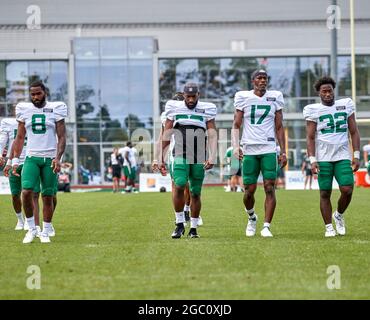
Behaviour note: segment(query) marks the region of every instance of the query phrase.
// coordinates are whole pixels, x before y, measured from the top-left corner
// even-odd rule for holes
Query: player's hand
[[[234,157],[240,160],[244,159],[243,158],[243,152],[241,148],[239,146],[238,148],[234,148],[233,151],[233,153]]]
[[[166,165],[165,163],[161,163],[160,165],[159,163],[159,172],[160,172],[162,176],[166,176],[167,174],[167,170]]]
[[[318,174],[320,170],[319,167],[318,163],[316,162],[315,162],[311,164],[311,170],[313,174]]]
[[[0,157],[0,167],[3,167],[5,163],[5,159],[1,156]]]
[[[21,176],[17,173],[18,166],[20,165],[14,164],[12,167],[12,174],[15,176],[19,176],[17,177]]]
[[[159,164],[157,160],[153,160],[151,167],[153,172],[156,173],[158,173],[160,171],[159,166]]]
[[[55,173],[59,173],[61,169],[61,165],[59,160],[55,158],[56,159],[53,159],[51,164],[51,168],[53,168],[53,172]]]
[[[280,165],[281,168],[285,167],[287,164],[287,159],[286,154],[282,153],[284,154],[279,155],[278,161]]]
[[[207,160],[204,164],[204,169],[207,170],[212,169],[214,165],[211,160]]]
[[[3,173],[4,171],[4,176],[7,177],[9,177],[9,172],[12,168],[12,166],[10,165],[6,165],[4,168]]]
[[[359,171],[358,170],[360,167],[360,160],[356,158],[354,158],[352,162],[352,166],[353,172]]]

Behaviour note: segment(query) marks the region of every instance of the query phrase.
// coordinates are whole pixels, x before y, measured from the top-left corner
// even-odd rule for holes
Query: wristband
[[[6,163],[6,166],[11,166],[12,164],[12,160],[10,159],[8,159]]]
[[[19,161],[20,163],[19,158],[14,158],[10,161],[12,161],[12,166],[17,165],[19,165]]]
[[[359,159],[360,159],[360,151],[354,151],[354,158]]]
[[[315,156],[310,156],[309,158],[310,164],[316,163],[317,161],[317,160]]]

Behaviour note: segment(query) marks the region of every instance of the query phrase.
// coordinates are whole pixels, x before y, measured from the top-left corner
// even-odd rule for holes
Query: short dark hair
[[[328,76],[326,76],[319,78],[314,84],[314,89],[317,91],[315,92],[319,92],[322,85],[328,84],[332,85],[333,89],[336,87],[336,83],[334,79]]]
[[[41,87],[43,91],[47,92],[45,91],[47,91],[45,86],[43,82],[39,80],[35,81],[34,81],[29,85],[29,89],[33,88],[34,87]]]

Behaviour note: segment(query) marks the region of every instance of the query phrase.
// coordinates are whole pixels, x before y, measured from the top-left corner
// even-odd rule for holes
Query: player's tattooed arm
[[[234,114],[234,119],[232,129],[232,136],[231,134],[232,139],[233,153],[236,158],[240,160],[243,158],[243,153],[240,147],[239,136],[240,138],[240,129],[242,125],[243,117],[244,113],[242,112],[244,111],[236,110]]]
[[[56,158],[52,160],[52,164],[53,172],[56,173],[60,172],[61,166],[60,162],[63,155],[65,151],[66,143],[66,130],[65,123],[64,119],[57,122],[56,123],[56,133],[58,138],[57,149],[57,154]]]
[[[359,157],[360,153],[360,136],[358,128],[356,122],[355,118],[355,114],[353,113],[348,119],[348,127],[351,137],[353,151],[357,152],[357,156],[354,157],[352,163],[352,167],[354,172],[355,172],[359,169],[360,165],[360,161]]]
[[[204,168],[207,170],[212,168],[216,162],[217,158],[217,133],[216,129],[215,120],[213,119],[207,122],[207,133],[209,144],[209,157],[207,160],[204,164]]]
[[[161,153],[159,156],[160,163],[159,164],[159,168],[162,175],[166,175],[167,171],[165,163],[165,157],[167,153],[170,143],[171,138],[173,133],[173,125],[174,121],[169,119],[167,119],[164,126],[161,143],[161,147],[160,149]]]
[[[310,160],[311,166],[311,170],[313,174],[317,174],[319,171],[319,167],[317,161],[315,157],[316,150],[315,149],[315,138],[317,125],[316,122],[310,121],[306,121],[306,131],[307,149],[307,153]]]

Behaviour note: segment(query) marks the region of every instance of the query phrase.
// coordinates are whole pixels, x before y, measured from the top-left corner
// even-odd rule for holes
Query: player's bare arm
[[[232,129],[232,139],[233,153],[236,158],[240,160],[243,158],[243,153],[240,147],[239,139],[240,135],[240,129],[242,125],[243,117],[243,112],[239,110],[236,110],[234,114],[234,119]]]
[[[316,129],[317,125],[315,122],[311,121],[306,121],[306,127],[307,147],[307,153],[310,160],[311,164],[312,165],[311,170],[313,174],[317,174],[319,171],[319,167],[315,157],[315,151],[316,153],[315,146],[315,141]]]
[[[19,165],[19,158],[22,152],[24,144],[26,134],[26,130],[25,125],[22,121],[18,123],[17,135],[13,143],[12,150],[13,148],[13,156],[12,161],[13,175],[18,176],[20,175],[16,172]]]
[[[286,145],[284,129],[283,124],[283,115],[282,110],[280,110],[275,113],[275,125],[276,135],[281,151],[280,155],[279,156],[279,163],[281,168],[285,167],[287,163],[286,150]]]
[[[155,145],[154,156],[154,158],[152,162],[152,171],[155,172],[159,172],[159,164],[158,159],[161,159],[161,144],[163,133],[163,126],[161,126],[161,127],[158,139]]]
[[[358,128],[355,119],[355,114],[352,114],[348,119],[348,128],[351,136],[352,146],[352,147],[354,151],[354,157],[352,163],[352,167],[354,172],[358,171],[358,170],[360,166],[360,136]]]
[[[66,130],[65,123],[64,119],[57,122],[56,123],[56,132],[58,139],[57,150],[57,154],[56,158],[52,160],[52,164],[53,172],[57,174],[60,170],[61,166],[60,162],[63,155],[65,151],[66,143]]]
[[[165,175],[167,171],[165,163],[165,158],[164,158],[167,153],[167,152],[173,132],[173,123],[175,122],[169,119],[166,119],[165,125],[163,130],[162,139],[161,156],[159,166],[162,175]]]
[[[217,134],[215,120],[213,119],[206,123],[207,127],[207,133],[209,144],[209,157],[205,163],[204,164],[204,168],[207,170],[212,168],[216,162],[217,157],[216,152],[217,154]]]

